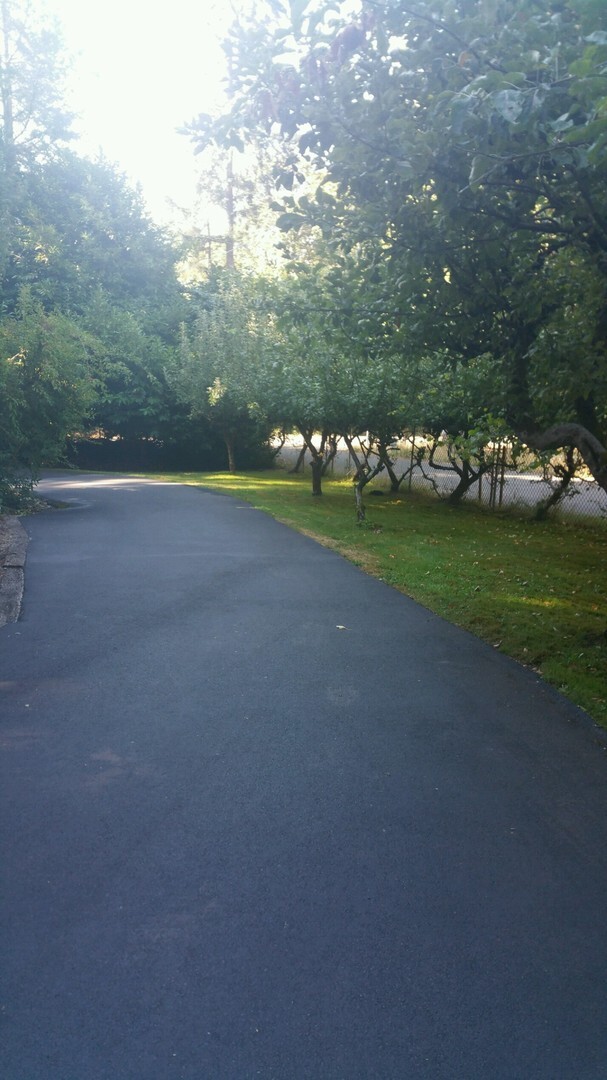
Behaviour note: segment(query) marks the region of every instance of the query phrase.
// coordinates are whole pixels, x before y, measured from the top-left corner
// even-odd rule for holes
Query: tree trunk
[[[235,217],[234,183],[233,162],[233,156],[231,150],[228,157],[226,184],[226,211],[228,222],[228,228],[226,238],[226,270],[233,270],[235,266],[234,249]]]
[[[551,495],[546,499],[538,503],[534,516],[537,521],[542,521],[547,518],[551,510],[561,502],[568,490],[577,470],[577,463],[575,459],[573,447],[568,447],[566,453],[566,458],[565,463],[559,471],[559,482],[553,490]]]
[[[5,167],[9,173],[14,169],[15,159],[12,76],[11,66],[10,45],[11,22],[8,4],[8,0],[2,0],[0,7],[2,43],[2,55],[0,59],[1,69],[2,121]]]
[[[327,475],[329,468],[333,462],[337,454],[338,447],[337,438],[331,438],[328,440],[329,444],[329,450],[324,456],[322,471],[323,476]]]
[[[313,440],[313,431],[299,427],[300,432],[307,448],[310,452],[311,458],[312,484],[312,496],[322,496],[322,480],[324,460],[324,453],[327,441],[327,433],[323,432],[321,436],[321,443],[320,448],[316,447]]]
[[[391,493],[398,493],[400,489],[400,484],[402,480],[397,475],[393,465],[388,446],[382,439],[378,445],[378,450],[379,458],[387,472],[390,482],[390,489]]]
[[[482,474],[485,470],[474,471],[467,463],[464,463],[464,468],[456,470],[459,476],[458,484],[448,497],[447,502],[451,505],[458,505],[466,493],[479,479]]]
[[[271,455],[273,460],[276,460],[284,447],[287,438],[286,434],[283,430],[280,434],[279,442],[277,446],[271,446]]]
[[[290,469],[288,470],[289,474],[297,474],[300,470],[303,464],[307,448],[304,442],[304,445],[299,452],[295,465]]]
[[[354,479],[355,487],[355,499],[358,523],[360,523],[366,520],[366,511],[363,499],[363,491],[366,485],[385,468],[385,462],[379,454],[376,466],[374,468],[368,463],[368,454],[364,461],[361,460],[354,447],[353,439],[348,435],[344,435],[344,439],[348,447],[349,452],[356,465],[356,474]]]
[[[355,486],[355,499],[357,514],[357,521],[360,523],[366,520],[366,510],[364,505],[362,493],[364,485],[364,481],[359,480]]]
[[[228,459],[228,469],[230,473],[235,473],[236,471],[235,442],[233,437],[226,435],[224,438]]]
[[[322,496],[322,486],[323,458],[317,455],[313,457],[311,462],[312,480],[312,496]]]

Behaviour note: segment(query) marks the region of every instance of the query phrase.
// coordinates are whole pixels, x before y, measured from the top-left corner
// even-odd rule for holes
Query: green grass
[[[234,495],[343,554],[346,558],[452,622],[468,630],[534,670],[607,728],[607,522],[584,520],[536,522],[508,513],[485,512],[472,504],[453,509],[435,499],[406,494],[381,498],[367,497],[367,520],[362,526],[356,523],[352,486],[348,481],[323,481],[323,498],[312,498],[309,480],[278,471],[241,474],[174,474],[164,478]]]

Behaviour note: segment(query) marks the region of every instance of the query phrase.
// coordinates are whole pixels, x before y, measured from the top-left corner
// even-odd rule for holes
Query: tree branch
[[[534,450],[543,450],[558,449],[562,447],[575,447],[583,458],[585,464],[600,487],[607,492],[607,447],[583,425],[576,423],[563,423],[554,425],[542,432],[538,431],[528,432],[519,431],[518,435],[525,444]]]

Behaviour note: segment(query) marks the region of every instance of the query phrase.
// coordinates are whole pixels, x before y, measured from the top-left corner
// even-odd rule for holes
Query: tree
[[[25,289],[15,314],[0,321],[0,383],[4,405],[0,421],[0,485],[6,492],[28,486],[42,464],[63,460],[66,436],[83,425],[97,390],[95,373],[99,343],[64,315],[46,313]]]
[[[169,381],[179,400],[188,405],[192,419],[203,417],[224,441],[229,471],[235,472],[240,453],[250,458],[252,447],[267,444],[273,426],[255,400],[256,374],[264,364],[264,355],[269,339],[256,301],[255,280],[249,277],[242,277],[234,271],[215,272],[201,293],[198,312],[191,330],[184,325],[179,353],[167,371]]]
[[[198,193],[196,204],[189,214],[184,214],[183,232],[186,249],[183,273],[190,280],[204,280],[209,271],[223,267],[253,274],[278,272],[283,260],[279,244],[284,237],[277,225],[271,205],[277,196],[274,186],[273,174],[282,151],[281,144],[275,140],[256,142],[244,151],[231,147],[226,149],[207,142],[199,128],[184,128],[184,133],[190,134],[199,158]]]
[[[355,488],[359,518],[364,518],[362,490],[387,464],[389,446],[401,431],[402,414],[399,409],[401,383],[399,367],[394,363],[394,351],[388,347],[385,328],[373,318],[373,294],[370,290],[364,299],[358,299],[365,256],[361,250],[340,257],[338,268],[328,266],[323,241],[317,240],[307,262],[298,261],[284,278],[276,302],[280,328],[289,347],[282,350],[282,393],[289,396],[290,403],[287,415],[300,431],[311,456],[314,494],[321,494],[321,477],[336,453],[338,440],[344,438],[356,467]],[[314,431],[320,432],[320,445],[314,442]]]
[[[63,82],[68,68],[61,34],[58,26],[45,20],[39,6],[29,0],[0,0],[0,86],[2,117],[2,153],[4,168],[10,173],[17,172],[31,164],[33,160],[51,157],[57,145],[73,137],[71,130],[72,115],[65,108],[63,97]]]
[[[47,309],[60,309],[73,316],[82,316],[101,287],[116,308],[127,310],[146,323],[147,330],[167,336],[167,321],[170,325],[169,335],[174,341],[183,311],[178,309],[182,300],[175,269],[179,254],[175,245],[149,218],[140,194],[130,187],[124,176],[105,160],[90,161],[64,149],[56,154],[52,161],[36,162],[21,178],[21,204],[14,220],[10,264],[2,282],[5,306],[10,306],[22,285],[27,284]]]
[[[484,406],[506,420],[532,447],[577,446],[598,483],[607,487],[605,367],[607,276],[607,37],[604,8],[594,0],[560,0],[540,7],[530,0],[398,2],[376,0],[362,4],[359,16],[330,20],[327,5],[292,5],[272,4],[277,18],[258,22],[253,33],[236,35],[239,81],[231,111],[215,125],[216,136],[230,144],[257,124],[281,131],[318,170],[320,183],[315,198],[298,199],[296,192],[280,223],[288,230],[313,225],[324,233],[335,257],[359,243],[372,243],[386,270],[376,309],[377,323],[391,319],[406,327],[411,358],[444,357],[447,365],[465,367],[477,358],[490,354],[498,374],[496,398]],[[571,326],[566,349],[555,347],[557,326]]]
[[[60,33],[57,27],[45,21],[35,4],[18,0],[0,0],[0,222],[2,238],[0,242],[0,274],[4,270],[10,257],[14,231],[27,198],[24,188],[24,178],[33,165],[52,158],[53,154],[73,136],[70,129],[72,117],[63,104],[63,82],[66,71],[66,62]],[[17,302],[17,289],[13,296],[13,305]]]
[[[163,374],[189,311],[175,271],[180,254],[174,242],[150,221],[141,196],[115,167],[102,159],[91,161],[69,150],[70,117],[63,105],[62,80],[66,65],[58,29],[46,21],[36,4],[0,0],[0,313],[4,335],[3,386],[6,391],[3,469],[35,471],[43,461],[55,461],[63,453],[66,436],[83,435],[87,429],[120,439],[124,445],[190,443],[201,436],[199,425],[189,425]],[[76,365],[72,379],[61,376],[74,362],[77,342],[86,352],[87,379]],[[60,363],[60,340],[65,343],[65,355]],[[30,381],[29,372],[35,371],[39,384]]]

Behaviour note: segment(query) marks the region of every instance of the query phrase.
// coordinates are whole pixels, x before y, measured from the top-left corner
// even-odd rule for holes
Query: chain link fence
[[[529,452],[513,455],[512,448],[507,441],[486,446],[482,471],[462,497],[466,502],[475,501],[490,509],[520,508],[539,516],[550,514],[607,517],[607,495],[585,471],[582,463],[573,451],[540,459]],[[413,434],[399,441],[392,451],[393,472],[400,481],[399,491],[421,490],[435,493],[440,498],[448,498],[462,479],[449,457],[448,445]],[[276,462],[288,470],[309,471],[310,456],[301,439],[291,435],[279,451]],[[335,453],[326,470],[326,476],[354,477],[357,468],[344,441],[339,439]],[[385,471],[378,475],[372,486],[376,489],[391,486]]]

